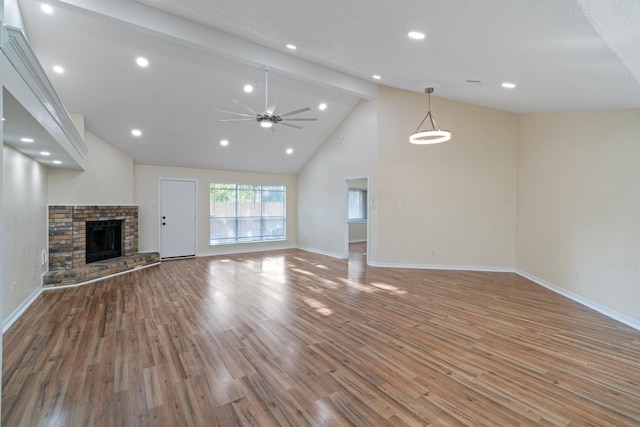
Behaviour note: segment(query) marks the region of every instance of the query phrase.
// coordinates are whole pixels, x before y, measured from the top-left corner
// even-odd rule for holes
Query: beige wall
[[[7,145],[3,145],[3,182],[4,203],[3,214],[4,218],[2,243],[4,251],[2,259],[3,267],[3,321],[8,317],[39,288],[42,282],[42,276],[47,270],[47,265],[43,263],[42,251],[47,248],[47,168],[34,160],[20,153]]]
[[[519,118],[517,246],[517,269],[580,297],[640,321],[640,110],[524,115]]]
[[[348,224],[349,230],[349,242],[363,242],[367,240],[367,222],[352,222]]]
[[[51,169],[49,175],[49,204],[53,205],[70,204],[122,205],[133,204],[133,158],[90,132],[84,131],[85,143],[88,149],[86,160],[86,171],[80,171],[56,168]],[[85,130],[82,122],[78,123],[78,116],[74,114],[74,120],[79,130]]]
[[[292,175],[263,174],[187,168],[141,165],[135,164],[134,169],[134,202],[139,205],[139,252],[151,252],[158,251],[159,246],[158,223],[159,183],[161,178],[172,179],[188,179],[197,181],[197,254],[200,255],[296,247],[296,192],[296,178]],[[286,240],[279,242],[266,242],[262,243],[223,245],[209,247],[209,186],[211,182],[278,185],[286,185],[287,209],[286,213],[287,219]]]
[[[433,145],[413,145],[408,142],[409,136],[427,113],[427,95],[389,88],[380,87],[378,102],[378,231],[378,265],[399,265],[421,267],[433,267],[511,269],[515,267],[516,162],[517,115],[432,97],[431,109],[441,127],[452,131],[453,137],[450,142]]]
[[[377,107],[377,101],[362,101],[355,107],[298,174],[298,246],[306,249],[339,257],[347,257],[348,229],[346,218],[346,195],[345,178],[368,177],[369,188],[368,192],[369,200],[375,197]],[[369,210],[369,259],[375,259],[375,233],[375,211]]]

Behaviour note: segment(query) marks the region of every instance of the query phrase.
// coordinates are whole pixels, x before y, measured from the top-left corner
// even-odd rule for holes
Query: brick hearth
[[[51,205],[49,209],[49,271],[44,277],[44,285],[64,285],[80,283],[86,281],[133,269],[142,266],[157,263],[159,259],[159,253],[138,253],[138,207],[129,205],[123,206],[95,206]],[[122,232],[123,256],[86,265],[86,221],[104,221],[106,220],[123,220]]]

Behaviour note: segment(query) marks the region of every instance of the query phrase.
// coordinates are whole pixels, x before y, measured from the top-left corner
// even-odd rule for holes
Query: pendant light
[[[434,144],[449,141],[451,138],[451,132],[447,130],[443,130],[438,127],[437,123],[433,117],[430,107],[430,96],[434,89],[431,87],[425,89],[425,92],[428,96],[428,112],[413,134],[409,137],[409,142],[413,144]],[[425,130],[420,130],[420,128],[427,119],[428,118],[432,128]]]

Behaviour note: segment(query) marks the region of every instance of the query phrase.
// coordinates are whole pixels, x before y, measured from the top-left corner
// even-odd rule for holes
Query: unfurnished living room
[[[3,325],[1,425],[15,426],[640,426],[640,2],[633,0],[399,0],[306,1],[138,0],[3,0],[0,33],[3,141],[0,204],[0,294]]]

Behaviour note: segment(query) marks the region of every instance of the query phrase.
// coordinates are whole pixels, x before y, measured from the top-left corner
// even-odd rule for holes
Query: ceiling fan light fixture
[[[260,122],[260,126],[264,128],[270,128],[274,125],[273,124],[271,121],[267,120],[261,120]]]
[[[451,131],[440,129],[432,114],[430,107],[430,96],[434,89],[430,87],[425,89],[425,92],[428,96],[428,112],[424,118],[420,123],[414,133],[410,135],[409,142],[413,144],[423,145],[428,144],[435,144],[445,142],[451,140]],[[420,130],[420,127],[427,121],[427,117],[430,120],[427,122],[431,124],[431,129]]]

